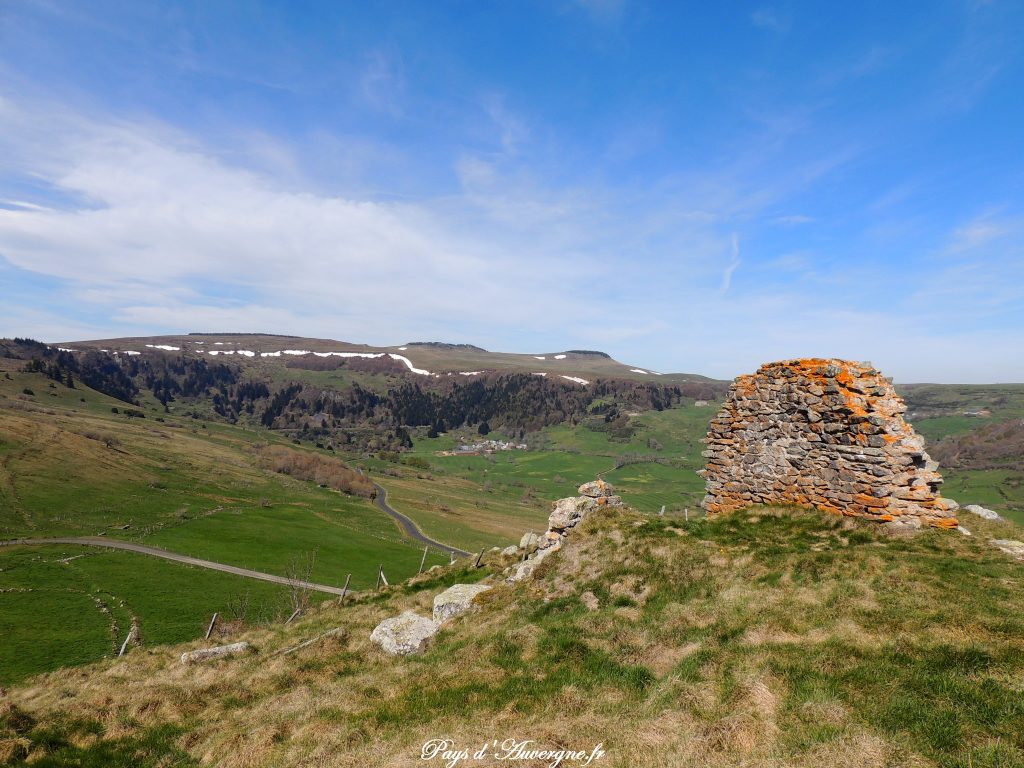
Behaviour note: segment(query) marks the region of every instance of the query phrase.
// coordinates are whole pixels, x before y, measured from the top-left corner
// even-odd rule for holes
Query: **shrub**
[[[298,479],[312,481],[323,487],[331,488],[348,494],[371,498],[375,495],[375,489],[372,482],[366,477],[351,469],[338,459],[294,450],[283,446],[267,446],[259,450],[260,461],[262,466],[275,472],[288,475]]]

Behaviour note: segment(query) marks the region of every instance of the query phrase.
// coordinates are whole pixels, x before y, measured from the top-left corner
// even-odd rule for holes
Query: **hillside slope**
[[[910,538],[892,538],[876,525],[805,512],[762,508],[709,520],[650,518],[623,511],[592,516],[540,570],[536,581],[489,591],[479,612],[447,624],[424,655],[397,660],[385,656],[367,640],[377,622],[410,607],[427,614],[433,596],[448,584],[484,578],[509,561],[490,560],[478,571],[464,561],[348,605],[325,604],[295,624],[240,633],[259,650],[251,656],[187,667],[177,660],[183,648],[136,649],[124,660],[47,674],[4,693],[0,720],[4,749],[37,765],[76,765],[365,766],[442,765],[420,759],[423,743],[449,737],[455,749],[474,750],[493,739],[533,739],[536,747],[591,751],[599,742],[605,755],[597,765],[891,766],[1009,766],[1024,764],[1024,565],[988,547],[983,538],[1009,530],[998,524],[972,520],[975,537],[929,530]],[[344,631],[289,653],[282,652],[339,626]]]

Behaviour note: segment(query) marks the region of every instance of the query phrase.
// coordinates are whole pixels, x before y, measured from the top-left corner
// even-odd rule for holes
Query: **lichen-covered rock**
[[[520,548],[515,545],[511,545],[501,550],[500,554],[504,557],[516,555],[520,552]]]
[[[491,585],[475,584],[456,584],[439,594],[435,596],[433,603],[433,621],[442,623],[454,617],[467,612],[473,607],[473,602],[477,596],[491,589]]]
[[[556,501],[552,512],[549,518],[549,530],[562,530],[575,526],[587,513],[595,508],[604,498],[595,499],[587,496],[564,498]]]
[[[180,658],[181,663],[185,664],[203,661],[233,655],[248,653],[251,649],[250,643],[244,641],[232,644],[210,648],[199,649],[192,651],[183,653]]]
[[[384,620],[373,630],[370,639],[390,655],[408,655],[421,652],[439,629],[440,624],[433,620],[419,615],[412,611],[405,611],[402,615]]]
[[[1000,515],[994,511],[981,506],[973,504],[964,506],[963,509],[986,520],[990,520],[997,521],[1002,519]]]
[[[598,498],[604,496],[611,496],[614,492],[613,487],[608,483],[602,480],[595,480],[581,485],[578,489],[578,495],[594,498]]]
[[[534,544],[537,539],[537,535],[531,531],[524,534],[521,539],[519,546],[522,549],[526,549]]]
[[[880,521],[956,528],[956,503],[940,497],[938,465],[924,451],[924,441],[903,418],[906,407],[889,380],[868,364],[829,359],[804,359],[765,364],[755,374],[737,377],[723,408],[710,423],[707,439],[704,507],[711,514],[752,505],[778,503],[817,507],[832,513],[864,517]]]

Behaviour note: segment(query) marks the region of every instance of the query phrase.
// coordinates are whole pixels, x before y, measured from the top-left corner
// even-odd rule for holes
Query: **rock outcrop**
[[[906,407],[889,380],[868,364],[832,359],[800,359],[762,365],[755,374],[737,377],[725,405],[710,424],[707,440],[704,508],[712,514],[758,504],[782,503],[816,507],[832,513],[863,517],[885,522],[957,528],[956,502],[940,497],[938,465],[925,452],[924,441],[903,418]]]
[[[970,504],[962,507],[962,509],[986,520],[999,521],[1003,519],[999,514],[994,511],[975,504]]]
[[[181,663],[186,664],[204,661],[228,656],[248,653],[251,649],[250,643],[244,641],[227,645],[209,648],[199,649],[192,651],[183,653],[180,658]]]
[[[433,621],[442,623],[450,619],[468,612],[472,609],[476,597],[493,588],[489,585],[483,584],[456,584],[434,597],[433,604]]]
[[[370,639],[388,653],[394,655],[409,655],[423,651],[431,638],[435,635],[440,627],[439,623],[410,611],[406,611],[398,616],[384,620],[372,631]]]
[[[528,553],[528,543],[533,540],[532,534],[524,535],[523,542],[527,542],[527,557],[521,562],[511,568],[507,581],[511,582],[520,581],[532,575],[535,569],[546,557],[560,548],[563,538],[590,513],[599,509],[622,506],[622,499],[614,493],[614,488],[601,479],[583,484],[578,489],[579,496],[560,499],[554,503],[549,519],[549,529],[537,539],[537,549],[532,553]]]

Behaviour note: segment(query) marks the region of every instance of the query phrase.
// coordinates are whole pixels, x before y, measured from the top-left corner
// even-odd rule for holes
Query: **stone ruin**
[[[534,570],[547,556],[560,549],[563,540],[589,513],[595,510],[623,506],[621,497],[615,495],[613,487],[601,479],[583,484],[578,488],[579,496],[560,499],[554,503],[548,522],[549,528],[538,540],[532,532],[525,535],[519,545],[527,553],[523,561],[514,567],[507,579],[509,583],[524,579],[532,575]],[[537,544],[536,550],[530,553],[530,548],[535,540]]]
[[[956,529],[958,503],[940,496],[938,464],[925,453],[924,441],[902,417],[907,408],[890,381],[869,364],[832,359],[798,359],[762,365],[755,374],[737,377],[724,406],[710,423],[704,455],[708,466],[700,472],[706,480],[704,507],[711,515],[757,504],[791,504],[814,507],[833,513],[916,527],[925,525]]]

